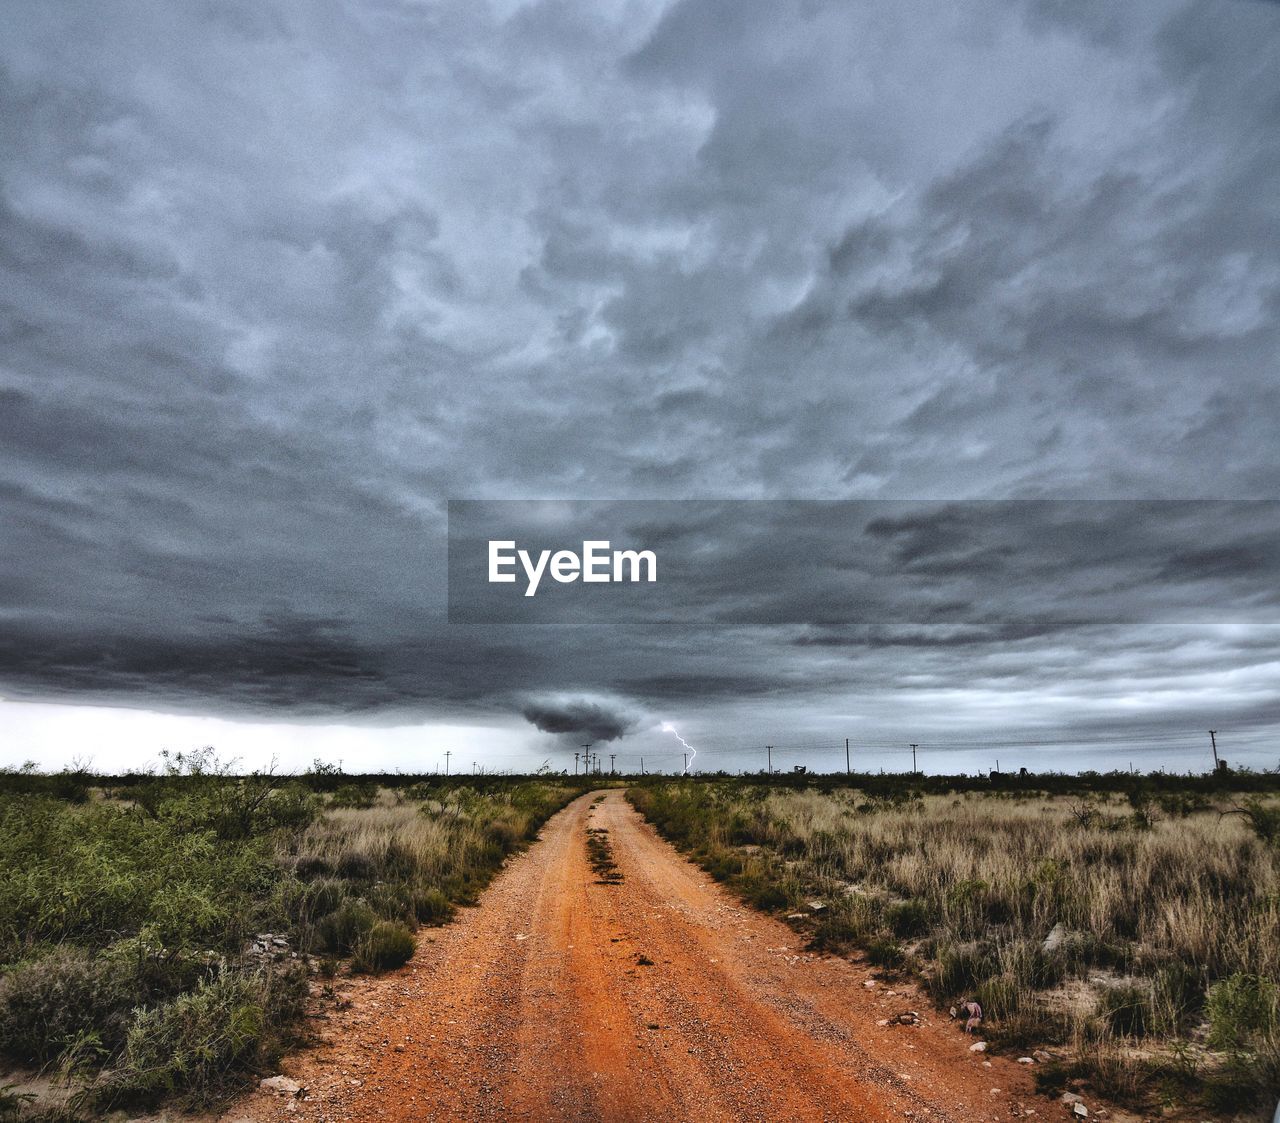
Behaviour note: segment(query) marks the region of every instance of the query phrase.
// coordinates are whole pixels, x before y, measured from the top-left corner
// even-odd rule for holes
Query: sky
[[[1211,727],[1231,760],[1267,768],[1280,762],[1279,478],[1280,474],[1280,5],[1269,0],[881,0],[684,0],[103,4],[70,2],[23,7],[0,42],[0,760],[143,766],[162,750],[210,744],[249,767],[341,758],[347,768],[439,768],[569,767],[576,746],[596,738],[627,767],[684,767],[669,721],[718,768],[758,768],[770,742],[781,766],[843,767],[845,736],[861,743],[865,767],[899,767],[918,742],[927,768],[1206,767]],[[652,595],[574,611],[556,628],[450,623],[446,611],[448,500],[725,500],[627,527],[694,551]]]

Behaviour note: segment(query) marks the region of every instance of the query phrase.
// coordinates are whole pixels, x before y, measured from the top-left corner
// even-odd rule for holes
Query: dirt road
[[[1053,1108],[1031,1097],[1027,1072],[1009,1060],[983,1058],[945,1017],[938,1024],[921,996],[876,983],[867,971],[841,959],[807,955],[789,927],[746,909],[659,838],[615,790],[593,808],[591,795],[576,801],[546,824],[540,842],[510,863],[485,893],[481,905],[422,943],[415,959],[397,974],[351,983],[352,1007],[326,1022],[327,1044],[293,1059],[284,1070],[305,1085],[306,1099],[253,1093],[224,1118],[229,1120],[396,1121],[400,1120],[767,1121],[991,1120],[1023,1117],[1024,1106],[1052,1119]],[[623,882],[601,885],[587,863],[586,827],[606,827]],[[927,1024],[879,1026],[877,1022],[906,1009],[919,1009]]]

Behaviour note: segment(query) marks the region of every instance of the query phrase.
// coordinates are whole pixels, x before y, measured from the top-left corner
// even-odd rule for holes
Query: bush
[[[793,898],[782,886],[766,881],[753,879],[744,883],[741,888],[744,896],[754,907],[763,911],[776,911],[793,905]]]
[[[266,1027],[266,981],[259,976],[225,976],[206,983],[166,1004],[139,1012],[129,1029],[120,1063],[112,1070],[92,1098],[100,1106],[121,1103],[150,1103],[181,1090],[189,1103],[208,1103],[223,1088],[231,1072],[250,1063],[257,1053]]]
[[[331,800],[331,806],[338,808],[345,808],[366,809],[372,807],[377,797],[378,789],[376,784],[368,781],[342,784],[333,793]]]
[[[394,969],[407,963],[416,950],[416,940],[414,934],[406,925],[392,921],[381,921],[376,923],[358,945],[353,958],[353,969],[373,973]]]
[[[115,1048],[125,1039],[131,1007],[140,997],[133,973],[112,962],[96,959],[85,951],[66,946],[33,960],[21,962],[0,980],[0,1049],[17,1059],[31,1063],[45,1063],[56,1059],[68,1046],[88,1033],[95,1035],[103,1049]]]
[[[936,956],[936,968],[928,980],[934,996],[939,999],[948,999],[959,994],[973,991],[995,973],[995,965],[989,952],[977,943],[950,945],[940,948]]]
[[[859,946],[873,926],[866,914],[848,907],[836,906],[821,914],[810,945],[817,950],[840,952]]]
[[[351,954],[379,920],[378,916],[363,898],[345,898],[337,909],[318,923],[316,930],[317,939],[324,950],[341,955]]]
[[[890,905],[885,911],[885,919],[893,933],[900,937],[918,937],[927,933],[933,918],[927,901],[915,898]]]
[[[975,990],[975,996],[982,1008],[986,1017],[1001,1020],[1009,1019],[1021,1010],[1024,994],[1024,990],[1015,979],[1007,975],[1000,975],[982,982]]]
[[[1254,974],[1236,973],[1214,986],[1209,992],[1210,1044],[1217,1048],[1234,1050],[1248,1047],[1257,1041],[1274,1037],[1280,1028],[1280,987],[1273,981]]]
[[[413,897],[414,916],[419,923],[434,925],[444,924],[453,916],[455,909],[441,889],[432,887],[418,892]]]
[[[1114,1033],[1134,1037],[1144,1036],[1153,1029],[1154,1015],[1151,990],[1147,986],[1131,983],[1125,983],[1106,987],[1100,995],[1097,1010],[1099,1015]]]
[[[124,1104],[152,1104],[176,1093],[187,1106],[207,1106],[229,1091],[242,1069],[272,1065],[289,1039],[284,1029],[301,1014],[307,993],[306,968],[296,963],[281,969],[226,974],[201,981],[194,990],[154,1007],[136,1011],[118,1061],[97,1084],[84,1091],[81,1100],[97,1109]]]
[[[342,877],[350,880],[372,882],[378,877],[379,871],[378,865],[370,855],[358,850],[350,850],[343,853],[339,858],[337,862],[336,872]]]
[[[706,856],[701,863],[714,879],[721,882],[728,881],[742,873],[744,864],[741,857],[728,850],[716,849]]]
[[[9,1083],[0,1086],[0,1123],[18,1123],[22,1116],[24,1107],[36,1098],[34,1093],[16,1091],[17,1085]]]
[[[1139,780],[1129,774],[1034,777],[758,777],[638,781],[627,797],[664,835],[754,903],[776,908],[785,900],[825,899],[830,907],[816,919],[813,947],[842,952],[861,946],[880,962],[917,961],[933,997],[945,1005],[961,995],[977,995],[992,1019],[996,1040],[1034,1047],[1049,1041],[1067,1046],[1079,1079],[1094,1079],[1137,1104],[1155,1089],[1188,1105],[1214,1080],[1227,1087],[1280,1088],[1280,1019],[1273,993],[1280,987],[1280,864],[1280,775],[1255,773],[1196,778],[1157,773]],[[1191,1064],[1166,1059],[1181,1047],[1201,1050],[1206,985],[1215,980],[1216,1054]],[[1075,997],[1098,973],[1127,980],[1084,1007]]]
[[[474,898],[505,858],[575,794],[573,787],[555,782],[495,781],[481,789],[432,784],[438,802],[426,812],[377,800],[378,784],[321,768],[304,783],[280,783],[268,775],[234,776],[208,752],[166,757],[158,774],[122,778],[104,798],[80,802],[81,777],[61,778],[0,771],[0,1049],[28,1064],[61,1064],[97,1091],[84,1104],[95,1118],[112,1102],[158,1101],[173,1091],[202,1102],[266,1063],[299,1015],[308,989],[304,962],[266,971],[244,954],[249,937],[261,931],[287,935],[291,946],[329,956],[357,954],[364,970],[379,970],[404,963],[413,951],[412,924],[444,922],[457,902]],[[317,817],[321,792],[344,788],[337,802],[374,802],[371,812]],[[52,1119],[60,1104],[24,1107],[23,1119]]]
[[[1267,846],[1280,848],[1280,803],[1266,803],[1259,799],[1254,798],[1235,808],[1235,812],[1245,818],[1257,838]]]
[[[882,937],[871,940],[867,943],[866,950],[867,959],[873,965],[878,967],[894,969],[901,967],[905,960],[905,954],[901,946],[894,940]]]
[[[1207,1081],[1205,1087],[1205,1101],[1207,1106],[1215,1111],[1234,1114],[1249,1109],[1257,1103],[1259,1092],[1250,1080],[1242,1080],[1239,1074],[1229,1069],[1222,1074],[1213,1076]]]

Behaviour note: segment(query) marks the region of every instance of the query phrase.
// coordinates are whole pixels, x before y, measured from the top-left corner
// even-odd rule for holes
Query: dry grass
[[[1280,1026],[1273,980],[1280,980],[1280,850],[1260,838],[1247,818],[1171,801],[1166,814],[1144,796],[1020,797],[992,794],[869,797],[856,789],[790,790],[726,783],[718,785],[655,785],[633,791],[633,800],[671,837],[684,845],[715,875],[736,885],[753,903],[791,908],[802,894],[820,893],[828,905],[814,933],[815,944],[835,950],[861,948],[874,963],[916,971],[940,1003],[975,995],[986,1009],[991,1037],[1022,1049],[1056,1043],[1069,1061],[1058,1075],[1087,1075],[1099,1090],[1137,1104],[1168,1096],[1249,1099],[1280,1079]],[[1208,1049],[1211,1022],[1243,1019],[1249,1002],[1272,1005],[1230,1049]],[[1213,1002],[1231,980],[1262,980],[1262,997]]]
[[[376,789],[358,806],[333,806],[303,832],[289,839],[280,859],[305,888],[295,906],[304,940],[321,952],[338,955],[352,950],[350,930],[370,928],[372,916],[411,925],[444,923],[458,904],[472,903],[508,854],[528,842],[544,820],[576,794],[576,789],[548,782],[531,781],[481,791],[464,784],[419,785],[405,790]]]
[[[13,1062],[65,1071],[74,1086],[73,1105],[55,1116],[68,1123],[120,1106],[215,1102],[274,1061],[298,1029],[314,968],[331,975],[346,958],[354,970],[377,971],[399,967],[413,954],[418,924],[444,922],[457,904],[472,902],[509,855],[530,841],[544,820],[582,789],[550,779],[485,778],[478,782],[430,779],[390,791],[373,779],[344,777],[332,770],[291,781],[234,776],[207,753],[126,785],[113,798],[90,798],[80,778],[20,774],[14,791],[0,793],[0,1053]],[[20,1089],[0,1093],[0,1118],[53,1119],[49,1103],[23,1103]]]
[[[1242,971],[1280,978],[1280,876],[1275,853],[1257,841],[1241,819],[1208,812],[1158,820],[1146,829],[1134,829],[1131,816],[1113,805],[1084,827],[1072,817],[1070,800],[1011,801],[986,797],[931,797],[861,813],[858,793],[785,793],[769,794],[760,808],[763,843],[805,854],[815,876],[842,886],[852,882],[889,900],[919,898],[931,903],[955,939],[982,938],[997,924],[1020,936],[1044,940],[1056,924],[1097,943],[1112,945],[1134,964],[1172,958],[1202,966],[1214,977]]]

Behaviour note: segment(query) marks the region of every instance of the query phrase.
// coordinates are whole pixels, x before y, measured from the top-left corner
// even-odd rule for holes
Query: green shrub
[[[330,800],[331,807],[340,808],[347,808],[366,809],[372,807],[377,798],[378,789],[376,784],[368,781],[341,784],[333,793]]]
[[[501,817],[491,822],[486,827],[490,840],[500,848],[504,854],[512,852],[524,841],[525,833],[523,824],[514,818]]]
[[[741,887],[744,897],[755,907],[763,911],[775,911],[788,907],[794,903],[793,898],[783,886],[761,879],[752,879],[744,882]]]
[[[820,916],[810,945],[815,949],[836,952],[843,952],[859,946],[870,931],[874,931],[874,925],[865,912],[839,902],[835,907],[830,908]]]
[[[402,966],[412,957],[416,948],[416,940],[414,934],[406,925],[392,921],[380,921],[373,926],[357,945],[352,962],[354,970],[372,973],[389,970]]]
[[[379,920],[378,916],[363,898],[345,898],[335,911],[322,919],[316,927],[316,934],[319,944],[324,950],[337,954],[344,955],[352,953]]]
[[[894,934],[900,937],[917,937],[926,934],[934,918],[927,901],[917,898],[891,904],[885,911],[885,920]]]
[[[1124,983],[1106,987],[1099,996],[1097,1012],[1113,1033],[1128,1036],[1141,1037],[1152,1030],[1155,1018],[1150,987],[1134,983]]]
[[[1218,1076],[1213,1076],[1205,1082],[1205,1104],[1214,1111],[1234,1114],[1254,1106],[1258,1097],[1257,1089],[1253,1087],[1249,1083],[1240,1081],[1234,1074],[1229,1073]]]
[[[241,1071],[273,1065],[285,1045],[293,1042],[287,1028],[301,1015],[308,991],[305,966],[295,962],[280,968],[226,974],[202,981],[192,990],[156,1006],[136,1011],[117,1062],[78,1098],[86,1105],[99,1110],[123,1104],[147,1105],[175,1095],[187,1106],[208,1106],[234,1087]]]
[[[432,887],[416,892],[413,897],[413,909],[416,920],[420,923],[434,925],[444,924],[452,917],[455,911],[454,907],[440,888]]]
[[[730,851],[721,849],[715,849],[703,859],[702,864],[716,881],[728,881],[741,874],[744,863],[740,856]]]
[[[39,798],[0,799],[0,880],[6,884],[0,896],[0,955],[7,960],[19,959],[35,944],[75,941],[96,947],[149,927],[151,937],[170,947],[192,946],[237,951],[254,927],[271,919],[265,914],[282,874],[268,838],[221,842],[212,830],[190,831],[179,816],[170,817],[165,804],[152,818],[116,805],[70,806]]]
[[[1275,981],[1247,973],[1236,973],[1211,988],[1208,995],[1208,1010],[1210,1021],[1210,1044],[1219,1049],[1245,1049],[1259,1040],[1273,1038],[1280,1029],[1280,988]]]
[[[80,802],[81,780],[0,771],[0,965],[0,1049],[23,1063],[65,1065],[97,1091],[86,1104],[94,1118],[113,1102],[158,1101],[175,1092],[199,1102],[266,1063],[299,1013],[308,989],[304,962],[260,972],[243,954],[250,936],[262,931],[288,935],[291,946],[331,956],[358,954],[365,970],[402,964],[414,950],[409,924],[445,921],[458,901],[473,900],[509,853],[576,793],[559,782],[496,781],[481,788],[432,784],[431,826],[416,835],[418,809],[397,818],[394,805],[316,821],[321,792],[354,786],[358,803],[377,802],[377,782],[352,780],[333,770],[283,786],[269,775],[236,776],[203,751],[165,758],[160,774],[123,778],[101,799]],[[24,1109],[24,1120],[57,1109],[57,1104]]]
[[[879,937],[869,941],[866,946],[866,955],[869,962],[873,965],[878,967],[895,969],[901,967],[905,961],[905,954],[902,948],[895,940],[883,937]]]
[[[1235,812],[1244,818],[1258,839],[1269,847],[1280,848],[1280,803],[1269,803],[1257,798],[1247,800],[1243,805],[1235,807]]]
[[[372,856],[358,850],[348,850],[339,857],[336,867],[336,871],[340,876],[349,880],[371,882],[377,878],[380,871],[377,863]]]
[[[975,997],[982,1007],[986,1017],[1001,1020],[1009,1019],[1021,1010],[1023,1001],[1024,989],[1017,980],[1007,975],[999,975],[984,981],[974,988]]]
[[[296,922],[304,924],[313,922],[334,912],[348,895],[348,887],[341,879],[322,877],[298,887],[292,896],[287,909],[288,913]]]
[[[197,989],[160,1006],[140,1011],[129,1028],[121,1060],[94,1091],[93,1100],[100,1106],[122,1103],[153,1103],[180,1090],[190,1103],[207,1103],[224,1088],[231,1073],[248,1065],[256,1056],[266,1028],[265,983],[260,977],[228,975],[200,985]]]
[[[980,944],[972,943],[945,945],[936,952],[936,965],[928,980],[932,992],[938,999],[948,999],[960,994],[973,991],[995,973],[995,964],[989,951]]]
[[[32,960],[22,961],[0,980],[0,1050],[26,1063],[44,1063],[56,1059],[70,1044],[86,1033],[96,1034],[103,1048],[114,1048],[122,1042],[127,1029],[130,1009],[140,996],[133,973],[76,948],[64,947]]]

